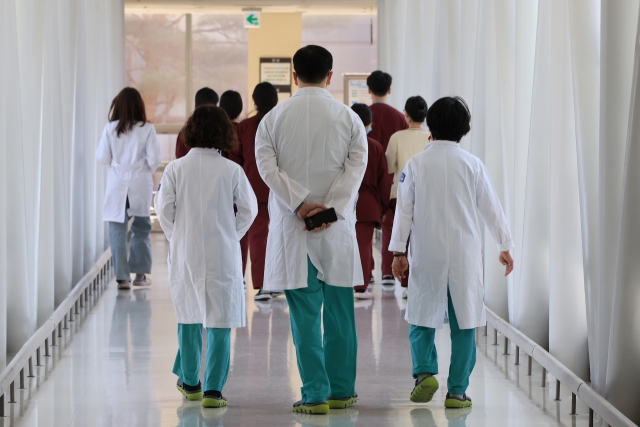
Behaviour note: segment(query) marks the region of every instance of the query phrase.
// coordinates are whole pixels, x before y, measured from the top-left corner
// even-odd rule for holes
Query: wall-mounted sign
[[[259,28],[260,26],[260,11],[243,11],[244,17],[244,28]]]
[[[291,58],[260,58],[260,82],[268,82],[274,85],[279,93],[291,93],[292,73],[292,67]]]
[[[363,103],[369,105],[371,104],[371,96],[368,92],[368,87],[365,81],[370,74],[350,73],[343,74],[344,86],[344,103],[350,106],[356,103]]]

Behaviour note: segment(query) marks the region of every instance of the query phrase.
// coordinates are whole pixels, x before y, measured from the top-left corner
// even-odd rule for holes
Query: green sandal
[[[434,376],[430,376],[423,379],[420,383],[416,378],[416,383],[414,388],[409,399],[413,402],[419,403],[423,403],[431,401],[434,395],[439,388],[439,384],[437,380]]]
[[[329,405],[325,402],[310,403],[306,403],[301,400],[294,403],[293,406],[293,412],[299,413],[312,414],[328,414],[329,410]]]
[[[445,408],[468,408],[472,406],[472,402],[470,398],[465,394],[462,395],[462,398],[455,397],[447,393],[445,404]]]
[[[349,407],[355,404],[359,399],[357,395],[352,396],[344,398],[328,398],[327,403],[330,409],[344,409]]]

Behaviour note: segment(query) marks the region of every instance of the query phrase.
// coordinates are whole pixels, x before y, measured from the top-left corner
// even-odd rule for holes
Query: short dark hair
[[[231,120],[236,119],[242,113],[243,107],[243,103],[241,95],[236,91],[231,90],[227,90],[221,95],[220,100],[219,106],[225,111]]]
[[[278,101],[278,94],[276,89],[271,83],[267,82],[263,82],[256,85],[252,94],[252,98],[255,104],[258,113],[262,114],[266,114],[277,105]]]
[[[195,95],[195,107],[197,108],[203,105],[214,105],[214,106],[218,105],[219,99],[218,95],[212,88],[204,87],[197,91]]]
[[[413,96],[408,98],[405,104],[405,111],[414,122],[421,123],[425,120],[428,108],[426,101],[420,96]]]
[[[191,148],[199,147],[208,148],[213,148],[226,151],[231,151],[237,148],[238,142],[235,129],[226,112],[219,107],[211,105],[205,105],[200,107],[196,108],[181,131],[183,137],[186,145]]]
[[[426,118],[427,124],[432,136],[436,140],[443,140],[459,142],[470,130],[471,113],[466,103],[461,97],[443,97],[438,100],[428,109]]]
[[[365,127],[372,123],[372,113],[370,109],[366,104],[360,103],[354,103],[350,108],[359,116],[363,123]]]
[[[373,94],[381,97],[387,95],[392,84],[392,76],[389,74],[380,70],[376,70],[369,75],[366,82],[368,87]]]
[[[118,138],[123,133],[130,131],[136,123],[140,122],[142,127],[147,122],[145,105],[141,95],[134,87],[124,87],[113,100],[109,111],[108,118],[109,122],[117,121],[116,130]]]
[[[326,49],[320,46],[314,45],[308,45],[301,48],[294,54],[293,61],[293,66],[299,80],[305,83],[316,84],[322,82],[329,74],[333,67],[333,58],[330,52]]]

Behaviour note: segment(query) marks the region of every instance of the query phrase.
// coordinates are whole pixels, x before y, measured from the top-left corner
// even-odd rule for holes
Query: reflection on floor
[[[118,291],[112,282],[95,306],[82,313],[39,368],[35,378],[28,378],[27,390],[16,390],[16,403],[7,404],[7,417],[0,420],[0,426],[169,426],[173,427],[236,426],[327,426],[335,427],[372,426],[455,427],[492,426],[586,426],[588,409],[578,404],[578,416],[570,417],[570,394],[563,390],[562,400],[556,403],[551,396],[556,387],[540,387],[541,367],[534,365],[533,377],[526,376],[526,364],[519,367],[513,364],[513,355],[504,357],[502,347],[491,345],[493,340],[478,332],[478,360],[468,393],[474,400],[473,410],[445,410],[443,406],[446,390],[441,387],[430,404],[414,404],[407,399],[413,386],[409,348],[400,287],[386,294],[376,285],[374,301],[356,301],[356,313],[359,338],[358,392],[362,400],[351,409],[331,411],[329,416],[294,415],[290,405],[299,398],[300,383],[290,331],[287,305],[283,296],[261,304],[254,303],[252,289],[247,292],[248,327],[232,332],[232,368],[224,394],[230,403],[227,409],[200,409],[199,402],[186,403],[175,389],[175,378],[171,370],[177,347],[175,318],[168,287],[166,261],[167,245],[161,234],[153,234],[154,263],[152,288]],[[440,357],[440,384],[446,384],[450,346],[446,327],[436,335]]]

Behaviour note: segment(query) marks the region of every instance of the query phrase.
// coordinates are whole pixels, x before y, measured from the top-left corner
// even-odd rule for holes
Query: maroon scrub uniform
[[[178,159],[184,157],[189,152],[190,148],[191,147],[187,147],[182,136],[182,133],[179,133],[177,137],[176,143],[175,154],[176,159]]]
[[[239,144],[239,149],[229,156],[242,166],[255,193],[258,204],[258,213],[245,238],[248,242],[251,264],[252,281],[254,289],[261,289],[263,285],[266,249],[269,225],[268,203],[269,189],[260,176],[257,168],[255,156],[255,136],[263,114],[258,115],[248,118],[239,123],[237,129]]]
[[[356,211],[357,220],[356,227],[356,235],[358,243],[364,278],[364,284],[354,287],[355,290],[365,291],[371,278],[372,262],[372,243],[374,228],[381,223],[381,217],[388,206],[391,186],[391,181],[388,173],[385,152],[380,143],[369,137],[368,142],[368,161],[364,177],[360,188]]]
[[[379,102],[371,105],[370,108],[372,112],[372,130],[368,136],[380,142],[385,153],[390,139],[393,134],[408,127],[404,114],[387,104]],[[382,258],[382,276],[393,276],[392,271],[393,255],[388,249],[390,242],[394,218],[395,202],[395,198],[386,213],[386,217],[381,227],[382,231],[382,246],[381,250]],[[393,174],[390,174],[390,180],[393,180]]]

